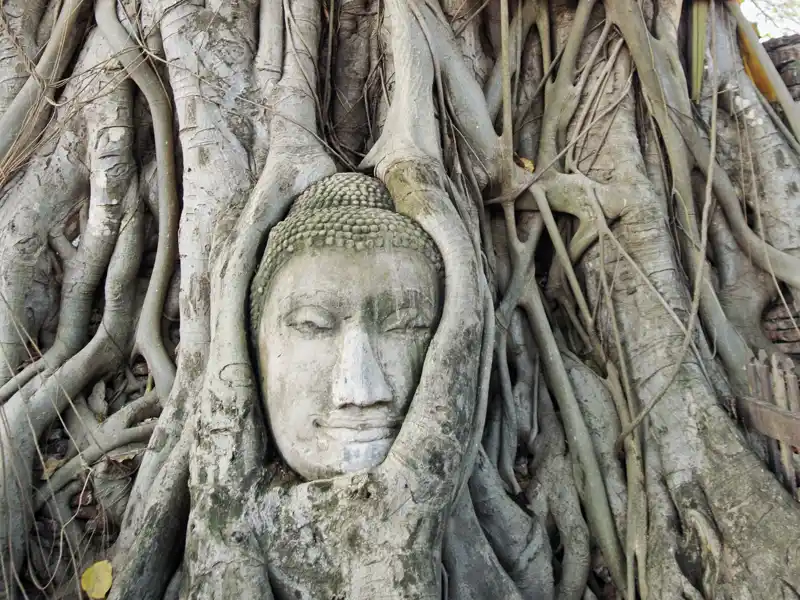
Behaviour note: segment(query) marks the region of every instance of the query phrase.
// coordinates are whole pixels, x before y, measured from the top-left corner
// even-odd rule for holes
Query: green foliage
[[[774,38],[792,34],[800,33],[800,0],[744,0],[742,7],[743,11],[749,19],[758,23],[760,33],[763,38]]]

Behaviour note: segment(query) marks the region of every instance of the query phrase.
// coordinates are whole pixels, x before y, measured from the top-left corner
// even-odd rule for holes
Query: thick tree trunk
[[[0,16],[0,283],[0,557],[0,598],[80,598],[86,567],[107,559],[113,567],[109,599],[346,598],[549,599],[800,598],[799,391],[795,364],[800,351],[800,148],[796,99],[800,86],[797,36],[754,47],[736,5],[673,1],[342,0],[3,1]],[[444,263],[445,305],[402,429],[383,465],[325,480],[302,481],[279,461],[265,425],[248,306],[250,285],[269,233],[305,189],[335,172],[356,169],[383,181],[399,213],[416,221],[438,246]],[[698,102],[691,102],[688,83],[699,59],[703,78]]]

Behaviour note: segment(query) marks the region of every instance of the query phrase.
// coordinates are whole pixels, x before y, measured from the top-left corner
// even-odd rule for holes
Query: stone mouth
[[[402,422],[402,418],[390,415],[373,415],[369,416],[341,415],[332,414],[325,418],[318,418],[314,420],[314,425],[332,438],[342,441],[367,442],[393,438],[397,436]]]
[[[400,427],[375,427],[367,429],[356,429],[344,427],[330,427],[322,429],[328,436],[340,441],[347,442],[360,442],[364,443],[392,439],[396,437]]]

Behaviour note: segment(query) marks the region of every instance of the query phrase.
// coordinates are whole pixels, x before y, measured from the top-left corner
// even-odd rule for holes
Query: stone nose
[[[384,374],[371,345],[368,333],[360,325],[352,324],[344,329],[339,359],[334,374],[332,393],[334,406],[340,408],[349,405],[364,407],[382,403],[391,403],[393,395]]]

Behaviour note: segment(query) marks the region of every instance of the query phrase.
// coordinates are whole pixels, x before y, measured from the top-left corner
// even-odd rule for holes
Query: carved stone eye
[[[381,327],[382,331],[388,333],[399,333],[426,332],[431,329],[431,324],[417,308],[410,307],[395,311],[384,320]]]
[[[291,328],[301,333],[309,335],[322,334],[332,331],[336,328],[336,319],[330,312],[320,307],[314,306],[305,306],[293,310],[285,319],[286,324]]]

